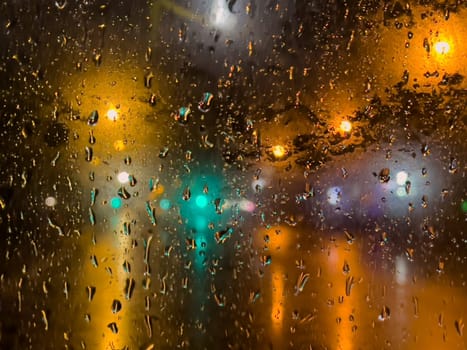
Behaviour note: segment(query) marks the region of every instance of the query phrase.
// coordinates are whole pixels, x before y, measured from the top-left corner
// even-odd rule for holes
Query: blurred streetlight
[[[108,110],[106,116],[107,114],[108,119],[114,121],[116,121],[118,117],[118,113],[116,109],[111,108],[111,109]]]
[[[435,51],[439,54],[442,55],[447,54],[450,50],[451,48],[449,43],[445,41],[439,41],[434,44]]]
[[[272,152],[275,158],[278,159],[282,158],[286,154],[286,150],[284,146],[280,145],[276,145],[272,147]]]
[[[351,122],[347,120],[343,120],[340,124],[340,130],[344,133],[350,133],[351,129],[352,131],[352,126]]]

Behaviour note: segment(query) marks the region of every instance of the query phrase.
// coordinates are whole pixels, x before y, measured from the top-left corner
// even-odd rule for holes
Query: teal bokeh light
[[[162,199],[159,204],[160,208],[165,211],[169,210],[171,206],[171,204],[170,200],[166,199]]]
[[[196,205],[200,208],[205,208],[207,206],[208,202],[208,200],[206,196],[204,195],[198,195],[196,198]]]
[[[208,221],[206,217],[204,216],[198,215],[193,218],[194,220],[194,228],[199,232],[206,230],[208,226]]]
[[[122,205],[122,200],[118,197],[112,197],[110,201],[110,204],[113,209],[120,209]]]

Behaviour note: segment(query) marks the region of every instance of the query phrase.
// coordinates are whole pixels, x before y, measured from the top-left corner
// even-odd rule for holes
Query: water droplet
[[[160,150],[159,154],[159,158],[164,158],[168,155],[169,149],[168,147],[164,147]]]
[[[145,310],[148,311],[150,310],[151,305],[151,301],[149,296],[146,296],[145,299]]]
[[[89,258],[91,259],[91,264],[95,267],[97,268],[98,267],[98,263],[97,259],[95,255],[93,255]]]
[[[151,71],[144,76],[144,86],[149,89],[152,85],[152,80],[155,76],[153,72]]]
[[[427,208],[428,204],[428,200],[426,195],[423,195],[421,200],[421,204],[423,208]]]
[[[219,293],[214,293],[214,299],[218,307],[224,307],[226,303],[226,298],[223,294]]]
[[[150,246],[153,238],[152,234],[145,243],[145,248],[144,261],[146,264],[148,263],[149,255]]]
[[[130,223],[126,222],[124,222],[123,225],[123,233],[127,236],[129,236],[131,232],[131,230]]]
[[[348,172],[346,168],[343,167],[341,168],[342,176],[345,180],[348,176]]]
[[[97,52],[93,55],[93,60],[96,66],[99,67],[101,65],[102,61],[102,54]]]
[[[189,186],[185,187],[185,188],[183,192],[183,195],[182,196],[183,200],[187,201],[188,200],[191,198],[191,192]]]
[[[117,193],[119,197],[126,200],[130,198],[131,198],[131,196],[129,192],[128,192],[124,186],[121,186]]]
[[[135,280],[132,278],[127,278],[125,283],[125,287],[124,291],[125,297],[127,300],[130,300],[132,296],[133,291],[135,286]]]
[[[145,61],[148,62],[151,60],[152,54],[152,49],[151,47],[147,47],[145,54]]]
[[[384,321],[390,318],[390,308],[388,306],[384,306],[381,311],[380,315],[378,316],[378,320],[383,321]]]
[[[405,252],[407,257],[409,261],[414,261],[414,252],[415,252],[413,248],[407,248]]]
[[[96,287],[92,286],[87,286],[86,289],[88,296],[88,301],[91,302],[94,296],[96,291]]]
[[[47,216],[48,223],[50,227],[56,230],[59,236],[64,236],[63,231],[61,227],[53,223],[51,219],[48,217]]]
[[[212,103],[214,97],[212,93],[208,92],[204,92],[202,98],[198,104],[198,108],[201,112],[206,113],[211,109]]]
[[[89,208],[89,219],[91,226],[94,226],[96,222],[95,215],[92,209],[93,208]]]
[[[419,308],[418,299],[415,295],[412,299],[413,303],[414,311],[414,317],[418,317],[419,315]]]
[[[118,332],[118,328],[116,323],[114,322],[110,323],[106,326],[113,332],[111,333],[117,334]]]
[[[146,211],[153,226],[157,225],[157,222],[155,214],[155,209],[151,207],[151,205],[149,201],[148,201],[145,203]]]
[[[461,319],[455,321],[455,328],[459,336],[463,337],[464,322],[462,318],[459,318]]]
[[[56,155],[52,160],[50,164],[51,164],[52,167],[55,167],[56,165],[56,163],[60,156],[60,152],[58,151]]]
[[[99,111],[95,110],[94,111],[93,110],[88,118],[87,123],[89,126],[93,126],[97,124],[99,116],[98,112]]]
[[[269,255],[263,255],[260,257],[260,261],[263,266],[266,266],[271,264],[272,260],[271,256]]]
[[[146,314],[145,317],[145,324],[147,332],[148,338],[152,338],[152,320],[151,316]]]
[[[354,239],[354,235],[346,230],[344,230],[344,233],[348,244],[352,244],[353,243],[355,238]]]
[[[410,181],[406,181],[405,184],[405,190],[407,195],[409,195],[411,190],[411,183]]]
[[[65,8],[67,5],[67,0],[56,0],[55,3],[54,2],[56,8],[61,11],[61,10],[65,9]]]
[[[254,43],[251,39],[248,43],[248,52],[249,56],[252,56],[254,53]]]
[[[389,182],[390,178],[390,172],[389,168],[384,168],[380,171],[379,176],[379,180],[381,183],[385,183]]]
[[[350,267],[347,261],[345,260],[344,259],[344,264],[342,269],[344,274],[348,274],[350,271]]]
[[[131,271],[131,267],[130,262],[129,264],[127,260],[126,259],[123,263],[123,269],[126,273],[130,273]]]
[[[89,142],[91,145],[95,144],[96,140],[94,134],[93,135],[93,130],[90,130],[89,133]]]
[[[47,332],[48,328],[48,322],[47,315],[45,310],[41,310],[42,320],[44,324],[44,328]]]
[[[301,272],[297,279],[295,287],[295,295],[297,295],[302,292],[309,278],[309,275],[310,274]]]
[[[215,239],[218,244],[222,244],[225,243],[226,240],[230,238],[234,230],[231,227],[224,230],[218,231],[215,234]]]
[[[86,146],[85,149],[85,159],[87,162],[91,162],[93,157],[93,151],[92,147],[90,147]]]
[[[95,203],[96,198],[98,191],[96,188],[92,188],[91,191],[90,195],[91,199],[90,204],[92,207]]]
[[[112,313],[116,314],[117,313],[121,310],[122,306],[121,302],[119,300],[115,299],[114,299],[112,303],[112,308],[111,306]]]
[[[429,38],[424,38],[423,41],[423,46],[427,53],[429,54],[430,52],[430,45],[428,39]]]
[[[452,158],[451,156],[450,161],[449,168],[449,172],[452,174],[456,173],[458,169],[458,162],[456,158]]]
[[[351,290],[354,284],[354,280],[353,276],[348,276],[346,279],[346,283],[345,290],[346,296],[350,296]]]
[[[174,116],[175,120],[179,122],[181,124],[186,124],[188,123],[191,112],[191,111],[190,107],[181,107],[175,114]]]

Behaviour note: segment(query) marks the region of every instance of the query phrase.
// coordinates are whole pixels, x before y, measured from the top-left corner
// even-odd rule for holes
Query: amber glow
[[[272,147],[272,152],[274,156],[274,157],[278,159],[283,157],[285,155],[286,151],[285,147],[281,145],[276,145]]]
[[[148,200],[154,200],[158,197],[164,193],[165,189],[163,185],[161,184],[159,184],[149,193]]]
[[[125,149],[125,144],[123,140],[116,140],[113,144],[115,150],[117,151],[121,151]]]

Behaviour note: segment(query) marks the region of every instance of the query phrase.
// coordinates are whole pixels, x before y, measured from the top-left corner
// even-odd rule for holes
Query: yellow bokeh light
[[[123,151],[125,148],[125,144],[123,140],[116,140],[113,145],[115,150],[118,151]]]
[[[272,147],[272,152],[275,158],[281,158],[285,155],[286,151],[285,147],[281,145],[276,145]]]
[[[108,119],[113,120],[111,121],[116,121],[118,117],[118,113],[116,109],[110,109],[107,111],[107,115]]]
[[[342,132],[349,133],[351,131],[352,127],[352,126],[351,122],[347,120],[343,120],[340,124],[340,129]]]
[[[440,41],[434,44],[435,51],[439,54],[446,54],[451,50],[450,45],[448,42],[444,41]]]

